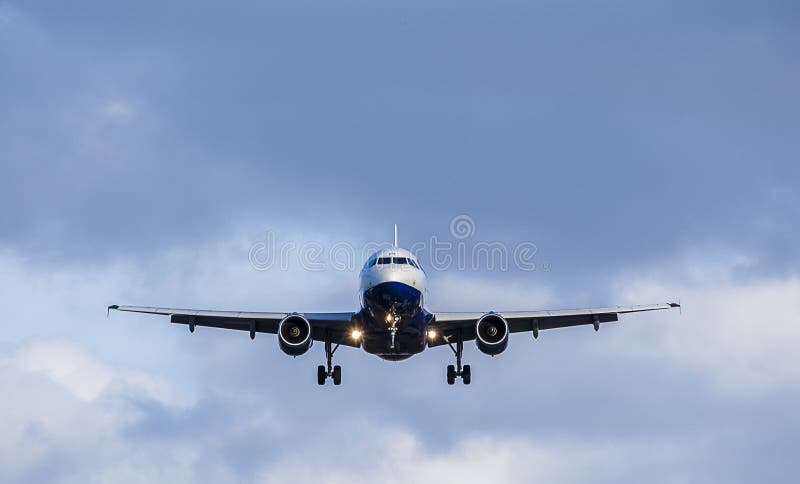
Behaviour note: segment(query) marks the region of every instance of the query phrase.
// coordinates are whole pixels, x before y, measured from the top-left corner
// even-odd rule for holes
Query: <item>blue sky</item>
[[[798,7],[795,2],[454,2],[422,3],[208,2],[0,2],[0,301],[5,309],[0,349],[0,424],[0,479],[4,482],[401,482],[587,482],[793,482],[799,473],[798,448],[800,269],[797,223],[800,218]],[[509,352],[491,359],[469,344],[464,358],[473,365],[474,385],[447,387],[443,375],[452,355],[442,347],[395,365],[356,351],[337,352],[346,380],[341,388],[317,387],[313,375],[324,354],[319,346],[297,360],[281,354],[273,337],[200,330],[193,335],[158,318],[104,314],[108,303],[294,311],[351,310],[357,305],[356,270],[254,270],[248,254],[271,231],[280,243],[363,244],[391,240],[391,224],[399,223],[401,246],[436,238],[453,243],[449,222],[461,213],[471,216],[476,232],[465,242],[535,243],[537,261],[551,270],[443,270],[430,273],[430,305],[439,310],[539,309],[682,300],[683,313],[640,315],[595,332],[578,327],[512,338]]]

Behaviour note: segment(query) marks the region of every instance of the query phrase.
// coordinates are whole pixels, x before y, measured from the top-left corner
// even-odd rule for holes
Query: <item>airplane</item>
[[[416,256],[409,251],[398,247],[396,225],[392,248],[379,250],[369,257],[361,270],[359,280],[360,310],[353,312],[312,313],[288,312],[248,312],[178,309],[112,305],[107,310],[164,315],[170,316],[171,323],[186,324],[192,334],[197,326],[248,331],[251,339],[255,339],[257,333],[276,334],[279,348],[288,355],[295,357],[305,354],[315,341],[323,343],[327,364],[318,366],[317,383],[323,386],[330,377],[335,385],[341,385],[341,366],[331,364],[334,354],[340,346],[360,348],[385,360],[396,361],[405,360],[429,348],[448,345],[455,356],[455,364],[447,365],[446,382],[452,386],[458,377],[467,385],[471,383],[471,365],[462,365],[464,342],[474,340],[481,353],[495,356],[507,350],[510,333],[530,332],[538,339],[539,331],[581,325],[592,325],[597,332],[601,324],[617,321],[620,314],[679,308],[679,303],[672,303],[571,310],[500,311],[472,312],[442,312],[426,310],[424,299],[427,275]]]

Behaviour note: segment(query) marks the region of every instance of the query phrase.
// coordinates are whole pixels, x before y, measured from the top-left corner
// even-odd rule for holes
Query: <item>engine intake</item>
[[[500,315],[493,313],[488,313],[480,318],[476,324],[476,343],[480,351],[493,356],[502,353],[507,348],[508,344],[509,329],[507,321]]]
[[[278,332],[278,340],[280,349],[285,353],[291,356],[298,356],[307,352],[313,343],[311,326],[308,320],[302,316],[297,314],[293,314],[286,317],[279,323]]]

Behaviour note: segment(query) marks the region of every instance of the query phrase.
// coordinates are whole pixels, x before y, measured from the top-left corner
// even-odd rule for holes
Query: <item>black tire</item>
[[[333,381],[334,385],[340,385],[341,383],[341,368],[339,365],[335,365],[333,369]]]
[[[454,365],[448,365],[447,368],[447,382],[449,385],[453,385],[455,381],[456,375],[456,373]]]
[[[471,382],[471,369],[470,365],[464,365],[462,372],[462,380],[465,385],[469,385]]]
[[[319,365],[318,368],[317,376],[317,380],[319,385],[324,385],[326,381],[327,375],[326,369],[323,365]]]

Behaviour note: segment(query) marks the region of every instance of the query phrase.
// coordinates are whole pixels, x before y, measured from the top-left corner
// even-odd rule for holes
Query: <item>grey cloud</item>
[[[59,5],[16,1],[0,8],[0,221],[0,295],[4,312],[1,377],[15,397],[0,402],[13,430],[0,437],[3,481],[84,482],[89,473],[101,481],[281,481],[309,455],[334,447],[324,458],[332,481],[409,475],[382,464],[399,447],[398,465],[419,463],[433,475],[462,461],[462,452],[490,448],[489,458],[508,463],[511,443],[544,469],[522,469],[511,461],[505,481],[630,481],[663,481],[790,482],[797,474],[796,376],[790,347],[797,268],[798,177],[793,129],[797,102],[797,7],[788,2],[648,5],[600,2],[586,9],[560,3],[406,5],[392,9],[350,2],[331,7],[255,3],[239,6],[89,2]],[[246,256],[267,229],[295,241],[388,240],[397,221],[403,244],[448,234],[449,219],[465,212],[478,224],[473,241],[532,242],[553,266],[552,273],[450,272],[432,274],[432,298],[441,309],[588,305],[684,298],[685,318],[640,316],[595,332],[581,328],[513,338],[510,352],[492,360],[467,346],[476,381],[469,387],[446,387],[442,370],[452,357],[444,347],[396,365],[351,350],[336,355],[346,371],[342,388],[317,388],[312,377],[323,353],[316,345],[305,358],[293,360],[280,353],[273,338],[209,330],[189,333],[159,318],[104,314],[108,303],[243,309],[348,310],[356,306],[354,272],[254,271]],[[54,337],[72,347],[57,365],[22,367],[19,348],[37,348]],[[85,363],[76,374],[106,375],[82,394],[48,372],[76,359]],[[299,482],[322,480],[321,470],[309,465]],[[769,321],[757,321],[760,305],[770,305]],[[378,452],[358,463],[353,456],[365,448]],[[743,255],[746,265],[725,257]]]
[[[223,9],[202,7],[188,20],[182,8],[122,7],[118,10],[92,3],[90,9],[47,9],[35,4],[19,5],[20,19],[2,32],[9,41],[2,53],[13,74],[2,81],[10,93],[2,137],[11,163],[4,164],[6,205],[19,207],[2,213],[4,240],[70,258],[120,251],[149,251],[226,231],[232,222],[278,224],[302,216],[309,225],[332,226],[345,220],[362,229],[386,225],[386,213],[424,238],[457,213],[469,212],[482,221],[484,233],[511,239],[536,239],[573,272],[679,252],[697,241],[712,243],[733,240],[743,247],[768,253],[779,247],[792,261],[797,258],[784,230],[790,215],[768,209],[774,186],[796,194],[795,146],[790,141],[798,72],[790,58],[798,39],[791,27],[795,9],[780,3],[763,9],[672,6],[647,8],[598,3],[590,13],[561,6],[509,4],[489,15],[476,6],[385,10],[357,3],[307,10],[276,4]],[[141,102],[141,111],[124,126],[97,119],[92,107],[121,101]]]
[[[123,387],[113,383],[130,372],[101,363],[77,348],[40,341],[3,355],[0,377],[6,383],[21,381],[14,398],[2,401],[4,414],[13,416],[15,424],[0,440],[6,460],[0,471],[11,482],[35,482],[42,477],[51,482],[77,482],[90,479],[138,482],[164,475],[176,482],[284,482],[288,477],[297,482],[372,482],[376,479],[438,481],[443,475],[463,474],[463,480],[485,479],[487,470],[500,482],[580,482],[591,476],[595,482],[638,482],[645,474],[660,483],[680,479],[745,482],[754,474],[736,457],[751,447],[741,444],[764,445],[761,436],[792,437],[768,424],[767,434],[733,429],[714,434],[706,433],[703,422],[686,415],[694,427],[632,435],[621,428],[596,434],[575,428],[549,432],[527,430],[526,420],[544,421],[555,416],[539,405],[517,416],[517,429],[495,428],[480,425],[487,416],[485,408],[459,423],[463,430],[449,442],[432,442],[430,429],[386,415],[381,418],[362,413],[365,407],[348,403],[349,412],[337,408],[343,394],[317,393],[317,413],[296,405],[303,400],[283,392],[271,398],[255,398],[248,392],[215,392],[176,406],[169,397],[141,385],[141,376]],[[98,394],[84,395],[68,377],[50,374],[48,368],[77,365],[77,370],[95,375],[98,367],[112,377]],[[426,412],[437,413],[442,409],[468,416],[465,410],[440,399],[427,401]],[[787,473],[787,452],[769,457]],[[788,482],[781,472],[766,473],[777,482]],[[39,355],[32,359],[19,356],[26,351]],[[326,411],[319,413],[321,401],[328,400]],[[511,399],[504,408],[516,413]],[[393,410],[416,407],[404,407],[402,398]],[[50,363],[36,366],[46,354]],[[436,419],[440,425],[449,426],[448,420]],[[607,416],[595,411],[597,420]],[[30,405],[39,400],[44,406]]]
[[[607,281],[616,302],[640,302],[675,292],[684,295],[685,317],[641,315],[602,328],[599,334],[585,327],[548,332],[535,341],[528,334],[514,335],[509,352],[491,359],[467,344],[466,359],[473,367],[473,386],[445,386],[443,369],[453,359],[446,347],[432,350],[401,364],[386,363],[362,352],[342,350],[335,358],[345,369],[345,384],[337,389],[314,385],[314,367],[323,360],[319,346],[295,361],[279,352],[274,338],[263,334],[251,342],[246,334],[201,328],[193,334],[162,319],[116,313],[106,320],[103,305],[112,302],[240,309],[329,309],[353,294],[342,285],[352,281],[349,273],[258,272],[249,267],[241,238],[227,243],[164,253],[142,265],[124,261],[92,268],[48,268],[6,255],[1,260],[3,294],[16,304],[6,306],[7,330],[14,381],[6,380],[24,400],[39,387],[34,383],[55,374],[57,387],[83,398],[40,397],[43,402],[59,401],[72,406],[37,414],[26,404],[6,413],[17,426],[44,418],[37,435],[51,436],[48,425],[75,406],[89,416],[104,412],[107,429],[83,428],[88,443],[71,453],[45,439],[45,454],[35,454],[18,476],[61,475],[82,466],[83,449],[101,464],[144,473],[177,472],[176,476],[213,476],[218,482],[255,480],[288,472],[297,453],[312,452],[326,442],[342,442],[342,456],[372,442],[389,427],[412,439],[411,456],[430,447],[437,463],[476,439],[521,439],[535,449],[558,448],[560,439],[616,447],[700,445],[700,456],[670,455],[660,458],[685,475],[745,483],[769,463],[776,481],[793,470],[795,427],[790,418],[798,396],[791,364],[791,348],[784,343],[793,340],[789,317],[771,318],[770,334],[751,338],[749,315],[768,302],[778,314],[793,303],[791,280],[738,280],[730,267],[751,262],[746,258],[722,259],[718,267],[701,267],[691,258],[665,265],[672,270],[643,270],[641,279],[623,273]],[[440,275],[440,303],[502,304],[511,307],[565,307],[574,296],[555,290],[534,291],[514,281],[499,285],[490,277],[454,273]],[[30,340],[58,335],[92,350],[55,351]],[[97,458],[91,449],[99,435],[112,435],[117,443]],[[620,481],[642,473],[636,466],[608,470]],[[723,304],[729,299],[742,306],[732,317]],[[120,463],[130,446],[147,450]],[[763,373],[761,378],[737,373],[751,367]],[[346,465],[332,470],[358,476],[363,475]],[[76,428],[63,427],[58,437],[68,440]],[[16,351],[18,344],[39,347],[39,351]]]

